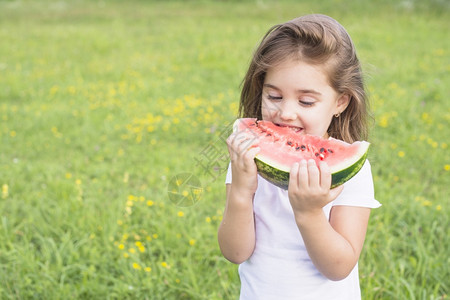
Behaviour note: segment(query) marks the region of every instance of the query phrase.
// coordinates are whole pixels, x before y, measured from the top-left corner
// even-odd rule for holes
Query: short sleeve
[[[374,192],[374,187],[370,163],[367,159],[360,171],[352,178],[344,184],[344,188],[340,195],[332,202],[332,206],[342,205],[349,206],[353,206],[373,208],[377,208],[381,206],[380,202],[375,199]]]
[[[231,173],[232,175],[231,168],[231,163],[230,161],[228,168],[225,181],[225,184],[231,184],[232,180],[232,177]]]

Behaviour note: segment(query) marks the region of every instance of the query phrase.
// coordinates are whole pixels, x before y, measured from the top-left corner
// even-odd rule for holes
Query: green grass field
[[[449,3],[445,1],[299,1],[133,1],[0,1],[0,279],[0,299],[236,299],[239,291],[237,268],[222,257],[218,248],[216,234],[225,203],[224,170],[227,166],[226,147],[223,139],[236,116],[240,83],[254,48],[270,26],[306,13],[324,13],[336,18],[348,29],[357,47],[366,75],[374,119],[370,140],[372,144],[369,156],[373,171],[377,198],[384,206],[373,211],[360,263],[362,299],[449,299],[449,279],[450,111],[449,107],[450,65]],[[183,173],[194,174],[193,188],[182,184]],[[195,206],[185,202],[174,203],[185,199],[196,201]]]

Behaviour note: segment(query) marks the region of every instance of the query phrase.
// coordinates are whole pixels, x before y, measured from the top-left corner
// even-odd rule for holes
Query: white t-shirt
[[[258,186],[254,199],[254,206],[256,241],[255,249],[251,257],[239,266],[239,273],[241,281],[240,300],[278,300],[299,299],[324,300],[328,299],[339,300],[346,300],[361,299],[360,292],[358,270],[358,264],[345,279],[338,281],[331,281],[322,275],[313,264],[306,250],[302,237],[295,221],[293,211],[289,201],[287,191],[277,187],[258,175]],[[382,205],[374,197],[374,190],[370,164],[367,160],[361,170],[351,179],[344,184],[344,189],[336,199],[323,208],[324,213],[328,219],[332,206],[341,205],[376,208]],[[225,183],[231,183],[231,167],[229,167]]]

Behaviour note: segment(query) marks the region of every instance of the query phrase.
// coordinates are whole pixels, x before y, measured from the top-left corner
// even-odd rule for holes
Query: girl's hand
[[[322,211],[322,208],[327,204],[332,201],[340,194],[343,189],[343,185],[330,190],[331,182],[331,173],[328,165],[324,162],[320,162],[319,169],[316,165],[315,161],[311,159],[308,161],[304,160],[299,163],[295,163],[291,168],[289,181],[288,194],[293,210],[296,215],[301,214],[314,214]]]
[[[257,145],[258,143],[258,138],[249,132],[243,131],[232,133],[227,140],[227,144],[231,162],[232,172],[232,186],[243,192],[249,192],[252,196],[255,192],[257,187],[257,169],[254,160],[255,156],[259,153],[260,149]]]

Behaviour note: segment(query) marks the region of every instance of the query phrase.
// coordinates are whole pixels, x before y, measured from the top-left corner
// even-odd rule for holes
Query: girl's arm
[[[291,171],[291,176],[289,184],[289,196],[294,212],[296,222],[301,233],[308,253],[317,269],[325,276],[332,280],[341,280],[348,276],[358,261],[363,245],[370,213],[370,208],[343,206],[334,206],[331,211],[329,220],[327,220],[321,208],[337,197],[342,190],[343,186],[330,190],[331,180],[331,174],[327,165],[322,163],[320,169],[316,167],[315,162],[309,161],[294,165]]]
[[[227,194],[227,201],[222,221],[219,227],[218,238],[220,249],[225,258],[234,263],[239,264],[243,262],[249,258],[253,252],[255,244],[255,234],[253,208],[253,195],[248,194],[246,195],[234,190],[232,184],[227,184],[226,190]]]
[[[233,133],[227,140],[228,149],[230,154],[232,177],[232,184],[227,184],[226,191],[226,204],[222,221],[219,227],[218,234],[218,240],[220,248],[224,257],[234,263],[240,264],[249,258],[253,252],[255,245],[255,230],[253,208],[253,197],[257,187],[257,170],[253,159],[259,150],[255,137],[250,136],[243,132],[238,133]]]

